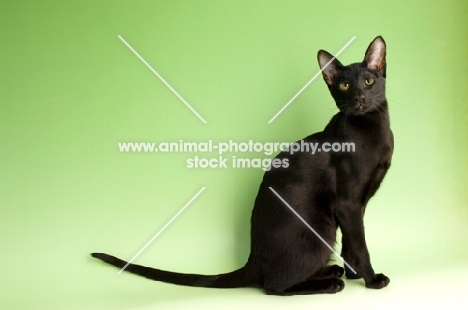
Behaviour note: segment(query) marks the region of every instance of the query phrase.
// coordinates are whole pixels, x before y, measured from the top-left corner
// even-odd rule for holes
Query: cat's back
[[[287,201],[306,202],[314,199],[318,196],[322,196],[328,194],[332,195],[335,187],[335,169],[331,162],[331,156],[329,152],[325,152],[321,149],[324,142],[323,132],[319,132],[308,136],[290,145],[289,149],[284,150],[275,157],[288,164],[286,167],[274,168],[265,172],[261,183],[256,201],[256,205],[260,205],[274,196],[271,188],[278,193]]]

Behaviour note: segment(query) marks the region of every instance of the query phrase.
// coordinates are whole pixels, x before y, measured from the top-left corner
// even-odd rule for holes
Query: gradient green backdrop
[[[402,292],[415,290],[423,297],[439,298],[417,288],[425,282],[437,293],[445,287],[461,291],[464,284],[447,281],[446,274],[468,275],[467,226],[468,121],[467,6],[467,1],[270,1],[264,0],[204,1],[0,1],[0,259],[0,309],[245,309],[251,307],[312,307],[325,305],[340,307],[352,301],[363,306],[401,300]],[[337,110],[321,77],[316,80],[270,125],[266,123],[318,70],[315,53],[321,48],[335,54],[352,36],[358,36],[339,58],[345,64],[361,60],[368,45],[375,36],[382,35],[388,44],[387,94],[395,140],[394,164],[366,214],[367,238],[375,271],[386,273],[393,280],[387,289],[379,291],[366,290],[361,281],[348,281],[345,291],[335,296],[309,296],[286,299],[265,296],[257,289],[217,290],[186,288],[150,281],[127,274],[116,276],[117,270],[90,258],[88,253],[101,250],[129,260],[202,186],[207,188],[138,258],[135,262],[181,272],[220,273],[242,266],[249,253],[249,215],[263,171],[259,169],[187,169],[184,160],[199,154],[119,153],[117,142],[202,141],[210,139],[217,141],[294,141],[323,128]],[[120,34],[208,121],[204,125],[118,38]]]

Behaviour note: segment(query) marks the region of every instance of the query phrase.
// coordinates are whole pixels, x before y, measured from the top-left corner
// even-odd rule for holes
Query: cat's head
[[[379,111],[386,104],[385,91],[386,65],[386,44],[382,37],[378,36],[371,43],[367,49],[365,55],[363,62],[344,66],[339,61],[326,51],[322,50],[318,51],[318,61],[321,68],[324,79],[340,111],[354,115],[360,115],[371,112]]]

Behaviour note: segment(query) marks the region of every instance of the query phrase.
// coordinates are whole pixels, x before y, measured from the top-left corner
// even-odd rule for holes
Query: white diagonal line
[[[147,248],[164,230],[182,213],[206,188],[207,187],[204,187],[192,198],[163,226],[145,245],[145,246],[134,255],[131,260],[127,262],[127,264],[118,272],[118,276]]]
[[[175,89],[161,76],[158,72],[153,69],[151,65],[147,63],[145,59],[128,43],[127,43],[125,39],[119,35],[118,37],[135,55],[153,72],[170,90],[188,107],[203,123],[207,123],[203,118]]]
[[[309,80],[290,100],[283,106],[281,110],[277,112],[275,116],[270,119],[269,123],[273,122],[290,104],[313,82],[331,62],[343,52],[345,48],[347,48],[352,41],[357,37],[355,36],[350,39],[346,45],[341,48],[330,61]]]
[[[341,259],[346,266],[355,274],[357,274],[357,272],[339,255],[332,246],[331,246],[306,222],[289,204],[271,187],[268,188],[288,207],[305,225],[323,242],[337,257]]]

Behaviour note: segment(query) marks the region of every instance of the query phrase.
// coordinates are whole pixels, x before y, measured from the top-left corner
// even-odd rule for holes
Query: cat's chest
[[[354,147],[355,145],[354,153],[352,157],[356,160],[360,160],[366,162],[373,162],[376,164],[384,164],[391,161],[391,159],[393,152],[393,139],[390,131],[390,134],[383,135],[376,137],[375,135],[371,136],[365,136],[355,140]]]
[[[387,119],[380,121],[376,120],[360,123],[352,123],[347,126],[347,130],[343,131],[340,135],[342,136],[342,140],[350,142],[354,146],[353,153],[355,153],[356,160],[360,158],[366,161],[382,164],[390,162],[393,151],[393,136]]]
[[[350,143],[353,147],[349,152],[335,154],[333,155],[338,175],[352,179],[361,180],[372,174],[376,170],[382,169],[385,170],[390,167],[393,151],[393,135],[389,128],[384,128],[380,127],[372,130],[360,130],[349,131],[347,135],[342,136],[343,141]]]

